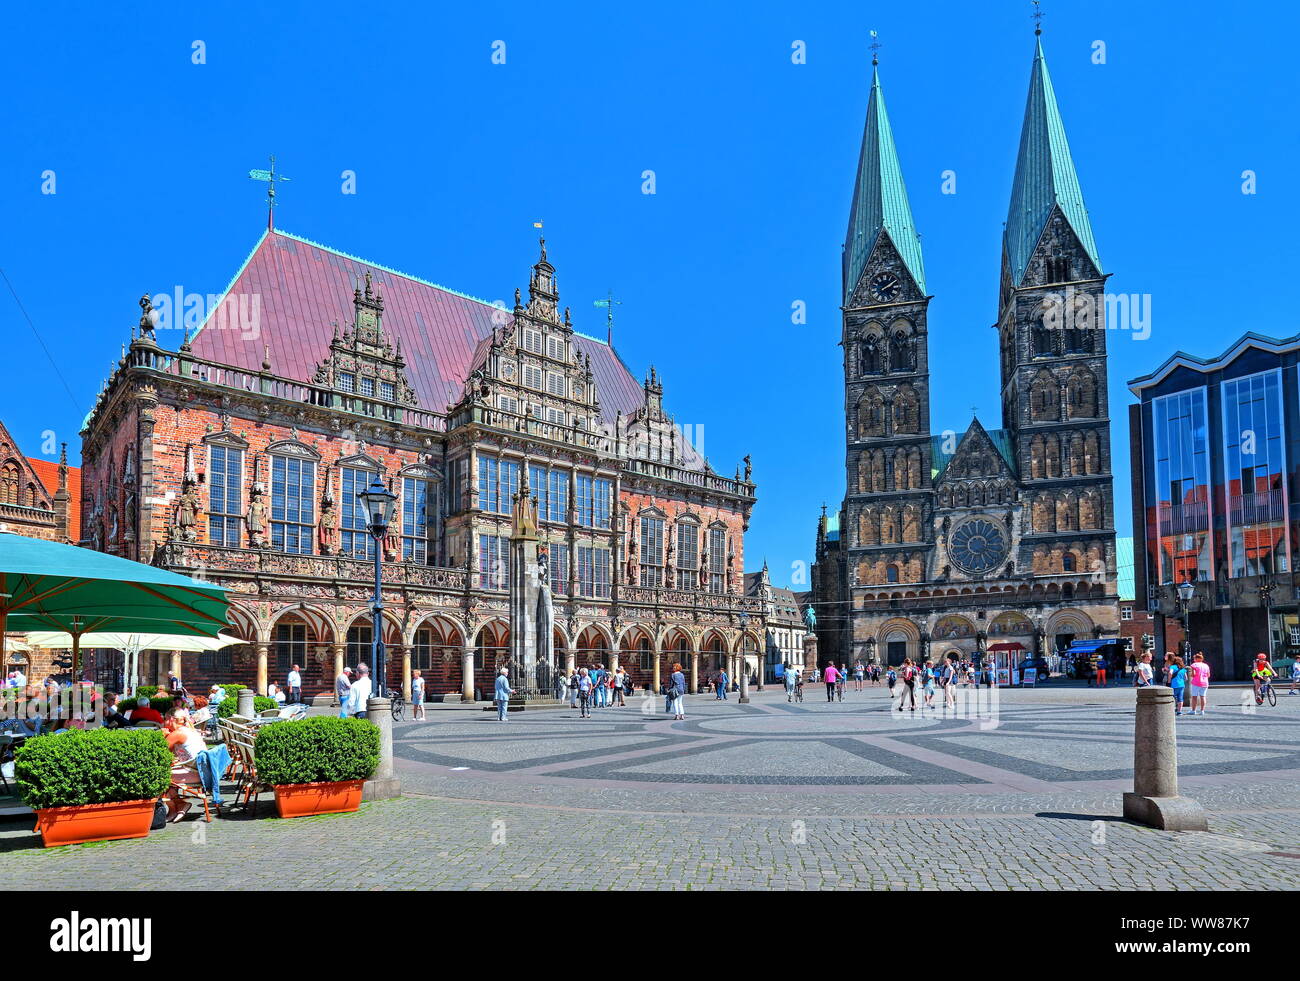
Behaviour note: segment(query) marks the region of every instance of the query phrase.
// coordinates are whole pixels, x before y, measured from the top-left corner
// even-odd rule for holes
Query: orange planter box
[[[321,814],[353,812],[357,811],[361,800],[364,780],[281,785],[274,786],[276,806],[279,817],[288,818]]]
[[[132,801],[37,809],[37,830],[42,836],[45,847],[101,841],[148,837],[156,802],[152,800]]]

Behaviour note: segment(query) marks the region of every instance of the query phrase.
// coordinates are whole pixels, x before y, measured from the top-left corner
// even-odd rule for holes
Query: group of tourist
[[[632,694],[634,687],[630,674],[620,666],[611,671],[602,662],[590,667],[573,668],[567,675],[562,671],[556,671],[554,693],[558,701],[568,700],[571,707],[580,709],[580,717],[589,718],[592,708],[615,707],[626,707],[626,696]],[[507,669],[502,669],[503,676]]]

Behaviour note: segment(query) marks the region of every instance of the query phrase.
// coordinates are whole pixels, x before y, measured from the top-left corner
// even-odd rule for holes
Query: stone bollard
[[[245,718],[253,718],[256,713],[254,706],[255,692],[249,688],[241,688],[237,694],[237,714]]]
[[[362,799],[366,801],[391,798],[401,796],[400,782],[394,777],[391,702],[386,698],[369,698],[366,703],[366,718],[378,727],[380,732],[379,763],[372,777],[364,783]]]
[[[747,666],[742,663],[742,669],[740,672],[740,679],[738,703],[750,703],[748,688],[748,673]]]
[[[1206,817],[1199,803],[1192,799],[1179,796],[1178,788],[1176,736],[1173,690],[1166,687],[1151,686],[1137,689],[1134,764],[1134,792],[1123,794],[1123,814],[1126,819],[1168,831],[1209,831]]]

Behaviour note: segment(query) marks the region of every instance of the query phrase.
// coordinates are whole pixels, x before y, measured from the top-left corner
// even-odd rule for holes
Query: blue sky
[[[39,455],[47,430],[77,453],[79,424],[136,318],[141,292],[220,292],[265,227],[264,187],[246,178],[273,151],[291,181],[280,194],[279,228],[486,299],[509,298],[537,254],[532,221],[543,219],[562,294],[582,332],[603,334],[603,314],[590,304],[612,287],[620,299],[615,346],[638,375],[653,361],[666,382],[666,403],[681,423],[704,427],[704,451],[723,473],[750,452],[759,489],[745,565],[768,564],[780,584],[810,561],[818,506],[843,497],[843,430],[838,308],[840,256],[869,83],[869,29],[880,31],[882,80],[934,296],[930,309],[933,429],[964,428],[975,405],[988,426],[1000,425],[995,332],[999,252],[1033,50],[1030,3],[825,4],[713,3],[372,5],[207,3],[200,12],[159,4],[21,6],[9,11],[0,72],[7,151],[0,159],[0,197],[5,225],[0,265],[58,366],[57,372],[1,281],[0,415],[28,454]],[[1176,349],[1215,355],[1246,329],[1284,337],[1299,331],[1289,284],[1295,264],[1293,172],[1297,83],[1288,46],[1300,18],[1292,7],[1047,2],[1043,41],[1111,291],[1151,296],[1151,336],[1108,335],[1118,524],[1128,534],[1127,380],[1154,368]],[[957,194],[941,194],[943,171],[956,171]],[[1257,194],[1241,193],[1243,170],[1257,173]],[[357,194],[341,194],[343,170],[355,171]],[[806,303],[807,324],[791,324],[791,303]],[[793,42],[806,42],[807,64],[792,64]],[[644,170],[655,171],[656,194],[641,193]],[[193,41],[204,41],[207,64],[192,64]],[[44,171],[54,171],[56,194],[42,194]],[[491,63],[496,40],[505,41],[505,65]],[[1097,40],[1105,42],[1105,64],[1092,62]]]

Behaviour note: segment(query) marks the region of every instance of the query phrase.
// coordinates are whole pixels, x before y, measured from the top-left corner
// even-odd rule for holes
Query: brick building
[[[80,513],[80,469],[68,466],[65,444],[58,463],[40,458],[23,456],[8,429],[0,421],[0,533],[8,533],[66,543],[79,536]],[[59,653],[29,647],[20,633],[7,637],[3,675],[18,668],[30,679],[58,673],[62,670],[55,662]]]
[[[744,535],[755,498],[748,460],[730,477],[713,471],[664,409],[664,386],[654,367],[639,384],[609,343],[576,332],[543,243],[524,298],[516,289],[513,310],[491,304],[279,231],[268,229],[193,337],[187,328],[176,350],[165,350],[157,337],[167,298],[143,298],[139,333],[100,395],[83,429],[83,541],[90,546],[211,580],[231,591],[233,632],[249,642],[182,665],[189,684],[231,679],[263,688],[301,663],[306,694],[328,692],[341,665],[370,659],[374,545],[356,497],[376,473],[399,496],[393,526],[381,546],[389,684],[409,685],[410,670],[421,669],[432,693],[474,694],[509,657],[509,539],[516,495],[525,479],[534,503],[555,606],[553,667],[621,662],[639,683],[657,684],[668,664],[679,659],[696,678],[739,656],[743,612],[754,650],[763,631],[761,603],[742,594]],[[173,659],[160,654],[144,664],[147,677],[165,673]]]
[[[993,650],[1014,660],[1029,650],[1044,655],[1118,631],[1103,271],[1041,44],[1035,50],[1002,249],[995,328],[1001,385],[1001,427],[990,430],[973,418],[965,432],[935,432],[930,414],[928,296],[920,237],[915,226],[877,71],[873,77],[843,256],[842,331],[847,492],[837,513],[819,518],[813,584],[820,661],[900,663],[905,658],[976,657]]]

